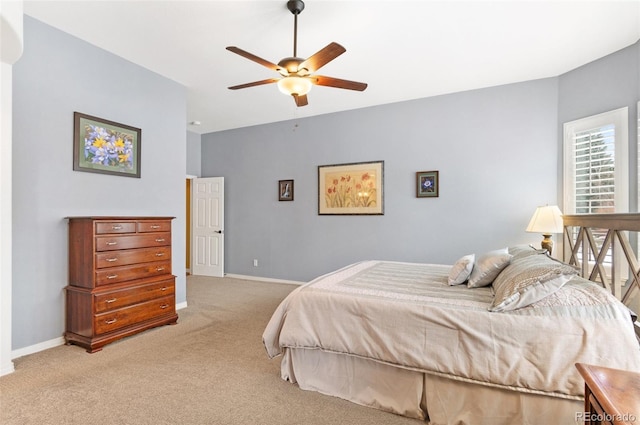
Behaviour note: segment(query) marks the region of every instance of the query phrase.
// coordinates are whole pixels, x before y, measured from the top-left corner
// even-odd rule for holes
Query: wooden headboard
[[[565,262],[577,266],[581,271],[581,275],[590,280],[601,284],[612,292],[619,299],[628,306],[635,292],[640,290],[640,266],[636,255],[629,241],[628,232],[640,232],[640,213],[615,213],[605,214],[564,215],[564,241],[563,258]],[[626,282],[627,287],[623,295],[622,287]]]

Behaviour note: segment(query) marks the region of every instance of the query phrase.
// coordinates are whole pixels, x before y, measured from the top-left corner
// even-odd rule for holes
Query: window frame
[[[629,147],[628,106],[618,109],[564,123],[563,130],[563,211],[567,214],[575,214],[576,206],[574,189],[575,185],[575,171],[574,154],[575,150],[574,139],[576,133],[608,125],[614,125],[615,129],[614,144],[615,153],[614,158],[615,212],[629,212]]]
[[[563,210],[565,214],[576,214],[575,189],[575,163],[574,159],[575,147],[575,134],[596,128],[611,125],[615,127],[614,134],[614,212],[619,213],[629,212],[630,187],[629,164],[629,143],[628,106],[618,109],[564,123],[563,128]],[[622,287],[628,278],[628,269],[622,269],[620,258],[615,258],[613,266],[609,260],[605,261],[606,274],[611,277],[611,266],[616,269],[617,282],[611,282],[615,287],[616,294],[621,294]],[[615,242],[615,251],[620,252],[619,242]],[[590,259],[589,264],[589,270],[596,264]],[[612,255],[610,250],[608,255]]]

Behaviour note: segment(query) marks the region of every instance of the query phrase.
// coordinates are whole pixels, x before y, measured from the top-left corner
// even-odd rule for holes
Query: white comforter
[[[640,353],[629,310],[603,289],[583,279],[576,277],[555,293],[532,305],[512,312],[492,313],[487,310],[493,297],[491,288],[468,288],[464,286],[447,286],[447,277],[451,266],[394,262],[368,261],[355,264],[321,277],[294,290],[279,306],[264,331],[263,342],[270,358],[280,355],[284,347],[317,349],[367,358],[401,367],[461,380],[526,392],[540,393],[567,398],[576,398],[583,394],[583,382],[574,366],[577,361],[640,372]]]

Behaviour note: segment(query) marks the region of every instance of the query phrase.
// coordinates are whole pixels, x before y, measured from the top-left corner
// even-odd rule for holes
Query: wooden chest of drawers
[[[175,309],[175,280],[171,268],[171,221],[174,217],[68,217],[69,225],[69,284],[66,288],[66,343],[82,346],[92,353],[101,350],[103,346],[118,339],[158,326],[176,323],[178,318]]]
[[[585,412],[580,414],[585,424],[594,425],[625,425],[640,424],[640,373],[581,363],[576,363],[576,367],[585,381]]]

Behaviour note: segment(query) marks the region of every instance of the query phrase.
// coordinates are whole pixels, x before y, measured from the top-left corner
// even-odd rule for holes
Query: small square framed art
[[[422,171],[416,173],[417,198],[439,197],[439,171]]]

